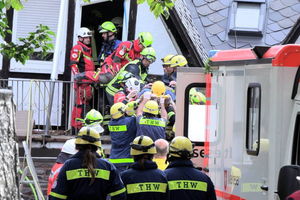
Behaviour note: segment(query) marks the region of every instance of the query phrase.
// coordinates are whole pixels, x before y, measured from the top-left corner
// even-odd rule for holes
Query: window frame
[[[264,0],[251,0],[253,1],[247,0],[234,0],[232,3],[230,10],[229,28],[228,33],[229,35],[233,35],[252,36],[263,36],[264,27],[266,15],[267,14],[266,5],[266,1]],[[238,3],[247,3],[260,4],[260,9],[259,22],[258,29],[252,28],[241,28],[235,27],[235,22],[237,11]]]
[[[247,102],[246,123],[246,148],[247,154],[255,156],[258,156],[260,148],[260,132],[261,114],[261,85],[258,83],[251,83],[248,85],[247,92]],[[258,106],[258,120],[257,139],[257,146],[256,150],[253,150],[253,149],[249,147],[249,139],[250,135],[249,130],[249,126],[251,125],[249,119],[250,110],[252,103],[253,102],[249,100],[253,100],[250,95],[251,89],[255,89],[258,88],[259,90],[259,96],[258,101],[259,99]],[[253,143],[252,142],[251,147],[254,143],[254,140]],[[253,135],[252,133],[251,137]]]
[[[189,119],[189,92],[191,88],[195,87],[206,88],[206,83],[190,83],[185,89],[184,109],[184,128],[183,126],[184,134],[182,134],[186,137],[188,137],[188,133]],[[197,146],[204,146],[204,142],[191,141]]]

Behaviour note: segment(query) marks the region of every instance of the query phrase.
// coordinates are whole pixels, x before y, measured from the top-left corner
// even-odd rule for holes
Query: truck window
[[[300,148],[300,114],[299,112],[296,118],[294,129],[293,147],[292,150],[292,160],[291,164],[294,165],[300,165],[300,152],[299,154]]]
[[[261,100],[261,88],[260,84],[256,83],[250,83],[247,90],[247,114],[246,135],[246,145],[247,153],[251,155],[258,155],[260,146],[260,120]]]
[[[191,141],[196,142],[204,142],[205,140],[205,135],[206,119],[205,121],[206,113],[206,98],[205,87],[193,87],[189,89],[188,108],[188,130],[187,132],[189,137]]]

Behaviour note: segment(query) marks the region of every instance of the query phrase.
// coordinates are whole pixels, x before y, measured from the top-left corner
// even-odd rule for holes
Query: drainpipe
[[[67,16],[68,9],[68,2],[70,1],[62,0],[61,0],[60,4],[59,21],[58,19],[57,35],[56,39],[55,48],[53,62],[53,66],[51,75],[50,90],[49,101],[47,113],[46,122],[45,133],[43,139],[43,146],[45,146],[45,137],[50,137],[49,132],[49,131],[51,124],[50,120],[51,118],[51,114],[53,99],[55,88],[55,81],[57,80],[58,76],[57,70],[59,62],[59,59],[61,55],[62,51],[62,45],[65,28],[64,27],[65,16]]]

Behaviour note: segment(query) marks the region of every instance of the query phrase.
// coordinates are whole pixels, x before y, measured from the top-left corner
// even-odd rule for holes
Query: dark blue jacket
[[[161,138],[165,139],[166,137],[165,130],[166,124],[166,120],[161,118],[153,117],[145,118],[147,117],[138,116],[137,119],[137,134],[136,136],[144,135],[149,137],[154,141]]]
[[[112,41],[104,42],[103,42],[100,50],[99,55],[97,59],[99,63],[103,62],[105,59],[107,57],[118,47],[121,42],[120,40],[110,40]]]
[[[159,170],[155,162],[146,160],[144,163],[144,168],[139,165],[136,161],[131,167],[132,168],[122,172],[121,175],[123,181],[126,188],[127,196],[127,200],[165,200],[169,199],[167,184],[168,183],[165,175],[163,171]]]
[[[166,85],[168,86],[169,85],[171,81],[176,81],[177,77],[177,72],[173,72],[173,73],[169,75],[167,73],[163,73],[165,74],[163,75],[162,80],[165,84]]]
[[[211,180],[208,176],[197,169],[193,167],[192,161],[188,160],[177,160],[175,161],[171,161],[168,166],[165,172],[167,176],[169,189],[170,193],[170,199],[173,200],[216,200],[215,189],[214,191],[214,186]]]
[[[72,200],[106,200],[106,196],[110,194],[112,200],[121,200],[126,199],[126,195],[125,188],[118,172],[114,166],[110,163],[101,158],[97,158],[96,163],[96,177],[94,182],[90,186],[91,176],[87,169],[82,167],[83,157],[84,152],[80,151],[66,161],[59,173],[56,186],[50,193],[49,200],[63,199]]]
[[[124,116],[118,119],[112,119],[109,123],[109,125],[108,125],[111,137],[111,141],[112,145],[111,149],[110,156],[111,159],[124,158],[130,158],[130,144],[134,139],[136,136],[136,121],[135,117],[124,117]]]

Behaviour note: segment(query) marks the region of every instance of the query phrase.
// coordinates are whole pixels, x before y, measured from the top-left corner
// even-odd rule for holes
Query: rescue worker
[[[80,121],[82,122],[84,126],[88,127],[93,128],[98,132],[100,133],[100,134],[104,132],[104,130],[101,124],[103,122],[103,118],[102,114],[98,111],[94,109],[91,109],[86,115],[84,119],[81,119],[79,118],[75,120]]]
[[[90,109],[90,102],[88,102],[92,99],[93,93],[91,83],[97,81],[97,78],[93,77],[95,73],[95,68],[92,57],[92,51],[90,46],[91,42],[92,33],[87,27],[81,27],[78,32],[78,41],[76,45],[71,49],[70,60],[70,64],[71,70],[74,76],[74,81],[75,81],[74,85],[75,93],[75,104],[72,111],[72,119],[71,123],[73,134],[77,133],[77,131],[82,127],[82,123],[80,121],[76,121],[76,118],[83,118]]]
[[[104,64],[102,66],[101,73],[111,73],[113,77],[115,76],[120,69],[128,63],[135,60],[140,58],[141,54],[140,54],[144,48],[150,47],[153,41],[153,39],[151,33],[147,32],[142,32],[138,34],[138,39],[131,41],[129,41],[121,42],[116,50],[109,56],[104,60]]]
[[[155,81],[152,85],[151,90],[152,94],[158,97],[164,96],[167,97],[165,101],[165,106],[167,113],[167,118],[168,120],[166,126],[166,138],[168,141],[172,141],[170,140],[173,139],[172,134],[172,126],[174,125],[175,121],[175,104],[173,100],[170,96],[171,95],[165,95],[166,93],[166,88],[165,84],[161,81]]]
[[[75,148],[75,138],[74,138],[66,141],[62,147],[61,151],[57,157],[56,162],[51,169],[51,171],[48,180],[47,195],[48,197],[50,193],[53,185],[57,178],[61,168],[66,161],[68,159],[78,151]]]
[[[116,38],[117,30],[116,26],[111,22],[110,21],[106,21],[100,25],[98,29],[100,34],[101,34],[103,40],[102,44],[98,58],[98,62],[100,63],[100,67],[102,65],[106,57],[107,57],[118,47],[121,42],[121,41]]]
[[[181,136],[176,136],[171,142],[169,147],[169,151],[168,160],[169,164],[165,172],[167,176],[170,193],[170,199],[175,200],[183,200],[181,199],[190,200],[199,200],[197,199],[206,200],[216,200],[216,196],[213,183],[210,178],[199,170],[194,167],[191,159],[193,152],[193,146],[191,142],[188,138]]]
[[[137,136],[142,135],[144,135],[149,137],[154,141],[161,138],[165,139],[166,138],[165,129],[167,121],[167,114],[164,103],[164,97],[160,97],[159,99],[161,110],[159,110],[159,106],[156,100],[150,100],[151,96],[151,93],[147,92],[143,94],[143,96],[142,100],[139,105],[136,112],[137,116]],[[158,116],[160,113],[160,117]]]
[[[134,162],[131,166],[131,168],[122,172],[121,175],[123,181],[126,188],[127,196],[127,200],[162,200],[160,199],[167,200],[168,198],[168,193],[167,180],[163,171],[157,169],[157,164],[152,161],[153,155],[157,152],[153,141],[151,138],[142,135],[135,138],[132,143],[130,153],[133,156]]]
[[[167,161],[167,157],[169,145],[168,141],[167,141],[164,139],[159,139],[154,142],[157,152],[154,156],[153,161],[158,165],[158,169],[163,170],[165,170],[168,165]]]
[[[126,81],[124,85],[123,90],[121,90],[114,95],[114,103],[121,102],[122,102],[125,104],[127,104],[129,102],[136,100],[139,92],[140,92],[141,86],[141,85],[140,81],[136,78],[132,77],[127,80]]]
[[[126,199],[125,189],[121,179],[119,173],[113,165],[107,161],[101,158],[98,158],[97,149],[101,147],[100,134],[93,129],[86,127],[81,128],[75,141],[76,148],[79,152],[77,153],[64,164],[59,174],[55,188],[50,192],[49,200],[63,199],[76,200],[106,200],[108,194],[110,195],[112,200],[121,200]]]
[[[162,80],[166,85],[172,88],[175,88],[176,84],[177,74],[177,67],[183,67],[187,65],[187,61],[185,57],[181,55],[176,55],[174,56],[170,54],[171,55],[168,55],[162,59],[163,63],[164,73]]]
[[[105,90],[106,90],[107,98],[111,106],[113,103],[113,98],[116,93],[121,90],[122,90],[122,87],[120,83],[124,83],[128,78],[134,77],[143,82],[146,78],[148,74],[148,69],[150,65],[151,64],[155,61],[156,57],[156,53],[154,49],[151,47],[149,47],[144,49],[141,53],[141,57],[140,58],[128,63],[127,65],[122,68],[114,78],[110,81]]]
[[[136,136],[136,121],[135,117],[129,117],[125,116],[126,105],[120,102],[113,105],[110,110],[111,120],[108,126],[111,138],[111,143],[110,162],[114,163],[118,170],[122,171],[128,168],[128,167],[133,161],[130,155],[130,144]]]
[[[132,102],[128,102],[126,105],[126,109],[125,111],[127,116],[131,116],[135,117],[136,115],[136,110],[138,105],[137,101],[130,101]]]

